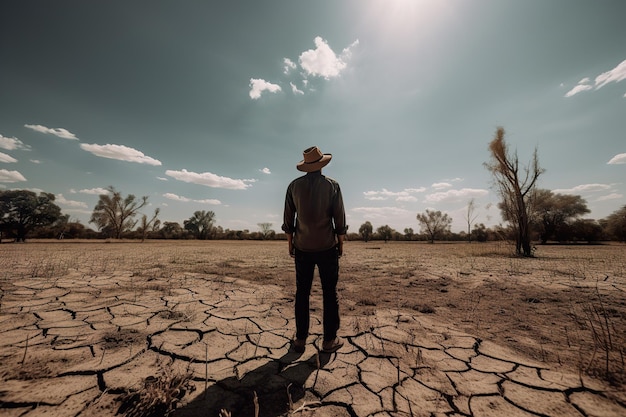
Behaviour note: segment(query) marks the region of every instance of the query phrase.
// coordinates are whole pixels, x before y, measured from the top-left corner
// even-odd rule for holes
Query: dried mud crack
[[[35,416],[45,413],[56,416],[102,416],[133,411],[134,415],[150,415],[151,410],[137,405],[148,395],[169,401],[151,412],[179,416],[219,416],[222,409],[236,416],[280,416],[291,415],[324,416],[621,416],[626,415],[626,396],[599,381],[586,376],[558,370],[505,347],[440,324],[428,316],[411,309],[372,309],[370,316],[344,316],[341,332],[347,343],[334,355],[319,352],[320,310],[315,310],[312,319],[313,333],[303,355],[289,351],[294,326],[292,298],[283,296],[281,288],[203,274],[186,274],[177,287],[170,278],[142,278],[129,273],[70,276],[47,284],[43,278],[23,278],[4,285],[0,318],[0,378],[0,407],[5,416]]]

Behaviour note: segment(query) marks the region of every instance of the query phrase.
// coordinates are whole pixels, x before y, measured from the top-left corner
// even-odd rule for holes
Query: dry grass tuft
[[[167,416],[175,410],[177,405],[186,393],[194,390],[194,386],[190,383],[191,379],[191,373],[179,374],[173,374],[170,368],[165,368],[158,377],[151,376],[146,378],[144,382],[144,386],[139,390],[126,393],[118,398],[121,403],[118,413],[130,417],[158,417]]]

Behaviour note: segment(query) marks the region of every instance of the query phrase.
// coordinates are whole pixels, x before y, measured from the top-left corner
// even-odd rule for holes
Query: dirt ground
[[[592,390],[617,403],[617,415],[626,408],[624,355],[626,348],[626,246],[618,244],[589,246],[537,246],[534,259],[513,257],[511,245],[504,243],[478,243],[358,242],[347,242],[340,264],[339,292],[343,331],[357,341],[361,332],[349,327],[362,326],[370,318],[390,321],[394,314],[399,324],[401,315],[417,322],[434,324],[446,340],[446,332],[471,335],[475,343],[490,343],[536,363],[536,369],[546,369],[596,381],[600,385]],[[0,380],[6,388],[0,388],[0,407],[15,412],[9,415],[32,415],[33,403],[19,400],[19,388],[6,389],[15,382],[63,376],[64,357],[26,358],[29,346],[32,353],[38,343],[74,343],[66,338],[43,342],[49,335],[18,337],[22,329],[32,329],[33,323],[25,312],[35,314],[38,330],[42,323],[57,321],[67,323],[66,329],[75,325],[76,312],[64,307],[68,284],[54,284],[71,278],[73,287],[83,279],[93,288],[95,279],[115,277],[115,300],[138,300],[148,292],[163,294],[162,300],[182,289],[203,286],[207,280],[242,287],[267,288],[271,295],[263,294],[263,303],[273,297],[284,304],[285,323],[275,336],[289,340],[294,326],[289,318],[295,290],[293,261],[287,254],[286,242],[214,241],[76,242],[68,241],[31,241],[25,244],[0,244],[0,326],[5,340],[0,343]],[[116,330],[102,336],[102,350],[123,346],[135,346],[146,336],[133,328],[118,324]],[[165,309],[149,316],[148,327],[153,326],[149,319],[195,321],[199,311]],[[29,294],[43,295],[51,301],[63,301],[59,307],[39,313],[33,302],[26,310]],[[448,398],[452,410],[446,415],[490,415],[460,405]],[[321,315],[321,289],[318,282],[314,285],[311,305],[313,314]],[[507,403],[490,403],[489,407],[502,412],[516,400],[506,396]],[[558,412],[533,412],[531,405],[520,408],[531,415],[569,415]],[[614,409],[603,403],[594,408],[601,416]],[[350,406],[348,415],[371,415],[367,412]],[[400,415],[414,415],[414,410],[401,414],[394,396],[393,409]],[[581,415],[597,415],[583,408],[576,406]],[[57,415],[89,415],[77,408],[74,413]],[[43,283],[40,291],[32,290],[37,282]],[[108,385],[98,379],[96,389]],[[344,402],[329,401],[335,407]],[[160,329],[148,337],[159,336]],[[147,302],[135,303],[143,308]],[[71,376],[90,374],[86,371]],[[398,381],[401,367],[398,360]],[[91,356],[97,356],[91,346]]]

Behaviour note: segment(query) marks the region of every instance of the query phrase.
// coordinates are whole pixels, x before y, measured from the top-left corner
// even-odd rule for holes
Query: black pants
[[[337,249],[333,248],[327,251],[317,252],[303,252],[296,249],[295,256],[296,280],[296,298],[295,303],[296,335],[297,339],[306,339],[309,333],[310,318],[309,301],[315,268],[317,264],[321,281],[323,296],[323,328],[325,341],[332,340],[336,337],[340,322],[339,313],[339,306],[336,288],[338,280],[339,260]]]

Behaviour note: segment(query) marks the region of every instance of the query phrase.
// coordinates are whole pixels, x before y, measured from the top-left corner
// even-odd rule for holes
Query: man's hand
[[[345,238],[345,235],[338,235],[337,238],[338,243],[337,244],[338,257],[342,257],[343,253],[343,246]]]
[[[287,234],[288,245],[288,249],[290,257],[295,258],[295,249],[293,243],[293,234]]]

